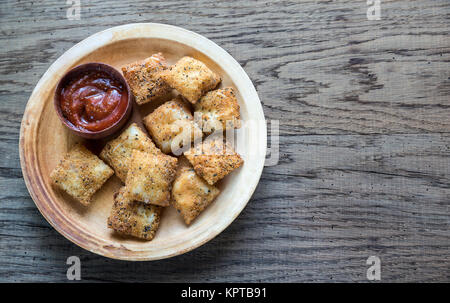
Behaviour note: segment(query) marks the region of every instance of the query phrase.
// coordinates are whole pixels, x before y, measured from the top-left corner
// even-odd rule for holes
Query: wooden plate
[[[54,62],[37,84],[28,102],[22,122],[20,136],[20,157],[23,176],[30,194],[41,213],[53,227],[69,240],[90,251],[111,258],[129,260],[156,260],[181,254],[191,250],[207,242],[224,230],[238,215],[246,205],[256,187],[263,169],[266,149],[266,128],[262,106],[252,83],[242,68],[227,52],[211,41],[200,35],[177,27],[160,24],[132,24],[115,27],[95,34],[75,45]],[[188,55],[199,59],[224,78],[221,86],[233,86],[237,90],[243,123],[248,126],[236,132],[237,150],[245,161],[244,165],[222,180],[219,185],[222,193],[188,228],[173,207],[168,207],[163,213],[160,227],[153,241],[148,242],[119,236],[107,227],[106,223],[113,201],[113,194],[121,185],[120,180],[114,175],[94,196],[92,204],[88,207],[82,206],[67,195],[51,185],[49,175],[58,162],[74,143],[85,140],[69,132],[59,120],[52,103],[55,86],[62,75],[71,68],[85,62],[101,62],[109,64],[119,69],[123,65],[149,56],[158,51],[162,52],[171,65],[183,56]],[[154,109],[155,105],[140,107],[135,106],[131,121],[141,122],[142,117]],[[100,141],[86,141],[91,148],[98,151],[105,143]]]

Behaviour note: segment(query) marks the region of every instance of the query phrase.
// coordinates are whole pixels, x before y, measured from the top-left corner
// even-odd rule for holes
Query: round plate
[[[93,35],[75,45],[54,62],[37,84],[27,104],[21,126],[20,139],[20,157],[23,176],[30,194],[41,213],[54,228],[72,242],[92,252],[111,258],[127,260],[154,260],[166,258],[187,252],[209,241],[221,232],[238,216],[249,200],[256,187],[263,169],[266,150],[266,127],[262,107],[252,82],[238,63],[223,49],[203,36],[184,29],[168,25],[147,23],[148,24],[132,24],[111,28]],[[49,175],[59,161],[75,142],[84,140],[68,131],[59,120],[52,103],[55,86],[62,75],[74,66],[88,62],[102,62],[120,69],[124,65],[147,57],[161,51],[171,65],[183,56],[188,55],[200,60],[223,78],[222,87],[231,86],[235,88],[241,109],[241,118],[245,127],[236,131],[236,149],[245,161],[243,166],[236,170],[219,182],[220,194],[217,198],[190,226],[186,226],[182,219],[172,206],[165,209],[162,215],[160,227],[154,239],[148,242],[137,239],[119,236],[107,227],[106,223],[113,201],[113,194],[123,185],[116,176],[111,177],[95,195],[90,207],[84,207],[66,194],[52,186]],[[140,107],[135,106],[131,120],[138,123],[159,104],[153,104]],[[83,141],[94,150],[99,151],[105,141]]]

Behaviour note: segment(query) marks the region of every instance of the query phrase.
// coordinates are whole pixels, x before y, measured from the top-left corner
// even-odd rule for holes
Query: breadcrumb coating
[[[171,66],[166,70],[160,73],[161,78],[171,87],[175,89],[192,104],[195,104],[200,97],[207,92],[215,88],[219,84],[221,80],[220,76],[212,71],[202,62],[191,57],[186,56],[180,59],[175,65]]]
[[[215,131],[236,128],[240,128],[240,108],[233,87],[227,87],[225,88],[219,89],[209,92],[198,101],[194,106],[194,111],[201,114],[202,123],[201,124],[203,133],[209,134]]]
[[[51,179],[55,185],[63,190],[84,205],[89,205],[94,194],[114,173],[112,169],[100,159],[81,144],[76,144],[64,157],[50,174]]]
[[[193,166],[196,173],[211,185],[212,185],[243,164],[243,159],[234,150],[229,144],[224,143],[222,137],[211,137],[213,138],[208,138],[201,143],[196,144],[194,147],[184,153],[186,157]]]
[[[152,205],[130,200],[126,193],[125,187],[122,187],[118,192],[114,194],[114,203],[109,217],[107,222],[108,227],[123,235],[128,235],[143,239],[148,241],[153,239],[159,226],[162,207]]]
[[[132,91],[135,98],[136,103],[140,105],[153,101],[169,93],[171,89],[163,80],[160,76],[160,72],[161,72],[167,69],[167,62],[161,53],[157,53],[143,60],[126,65],[122,69],[124,76]]]
[[[185,158],[184,161],[180,160],[176,175],[172,189],[172,204],[182,216],[186,224],[190,224],[219,194],[220,190],[214,186],[209,184],[195,173],[193,168]]]
[[[177,162],[177,158],[162,154],[156,155],[142,152],[137,150],[133,150],[128,173],[125,184],[126,184],[127,195],[133,200],[161,206],[168,206],[170,201],[171,186],[176,173]]]
[[[174,99],[163,104],[144,118],[143,122],[152,137],[160,149],[165,153],[174,152],[174,148],[176,149],[181,148],[185,145],[190,145],[192,141],[193,143],[195,138],[202,138],[202,132],[198,126],[194,123],[194,119],[189,108],[179,96]]]
[[[162,153],[155,145],[153,142],[136,123],[132,123],[119,137],[108,142],[100,153],[100,157],[113,168],[117,176],[125,183],[126,178],[133,149],[134,150],[138,150],[149,153],[154,154]]]

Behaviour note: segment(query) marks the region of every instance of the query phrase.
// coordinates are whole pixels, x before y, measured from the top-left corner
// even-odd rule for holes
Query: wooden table
[[[450,281],[450,36],[450,1],[381,1],[381,20],[368,21],[366,1],[188,1],[81,1],[81,21],[70,21],[66,19],[67,1],[46,1],[2,1],[0,5],[1,40],[0,93],[0,281],[66,281],[66,259],[73,255],[81,257],[82,281],[156,281],[160,282],[229,281],[283,282],[300,281],[366,281],[367,260],[370,255],[381,259],[381,281]],[[27,192],[20,169],[18,146],[20,124],[26,103],[36,83],[52,62],[73,45],[91,34],[110,27],[133,22],[156,22],[177,25],[199,33],[213,40],[233,55],[248,73],[259,93],[267,120],[280,120],[280,155],[278,165],[265,167],[260,183],[247,207],[233,224],[214,240],[190,253],[162,261],[138,263],[111,260],[90,253],[76,246],[57,233],[40,214]]]

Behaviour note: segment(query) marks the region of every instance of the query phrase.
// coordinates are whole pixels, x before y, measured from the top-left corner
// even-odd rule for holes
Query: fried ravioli
[[[159,226],[162,207],[143,203],[131,200],[127,197],[125,187],[122,187],[114,196],[114,203],[109,217],[107,222],[108,227],[121,234],[128,235],[147,240],[152,240]]]
[[[180,59],[177,63],[166,70],[160,73],[161,78],[171,87],[175,89],[192,104],[195,104],[200,97],[207,92],[215,88],[221,80],[220,76],[212,71],[202,62],[191,57],[186,56]]]
[[[202,123],[201,123],[203,132],[208,134],[218,130],[224,130],[228,128],[232,129],[240,127],[240,108],[233,88],[227,86],[226,88],[214,90],[209,92],[198,101],[194,106],[195,111],[201,114]]]
[[[88,150],[87,148],[80,144],[76,144],[64,157],[59,163],[50,175],[50,177],[54,184],[66,192],[84,205],[89,205],[94,194],[114,173],[112,169],[100,159]]]
[[[243,159],[234,150],[229,144],[224,143],[222,137],[211,137],[213,138],[208,138],[201,143],[196,144],[194,147],[184,153],[186,157],[193,166],[196,173],[211,185],[212,185],[243,164]]]
[[[219,189],[212,185],[209,185],[207,182],[197,175],[192,167],[186,159],[181,160],[180,158],[176,176],[172,188],[172,204],[182,216],[186,224],[190,224],[218,195],[220,193]]]
[[[159,73],[167,69],[167,64],[165,59],[160,52],[148,58],[122,67],[123,74],[133,93],[137,104],[141,105],[157,99],[169,93],[171,89],[162,79]]]
[[[160,149],[165,153],[173,152],[172,145],[176,149],[190,144],[196,138],[202,138],[202,133],[199,127],[194,123],[194,119],[187,104],[186,105],[179,95],[178,97],[161,105],[155,110],[144,118],[143,122],[152,137]]]
[[[117,138],[107,143],[101,152],[100,157],[113,168],[117,176],[125,183],[131,156],[133,150],[138,150],[149,153],[154,154],[162,153],[155,145],[151,139],[146,135],[142,129],[138,127],[136,123],[133,123]]]
[[[128,172],[125,184],[126,184],[127,195],[129,195],[130,199],[161,206],[169,206],[171,186],[176,173],[177,162],[177,158],[162,154],[156,155],[142,152],[137,150],[133,150]]]

